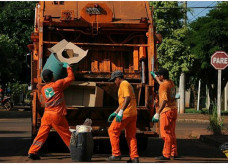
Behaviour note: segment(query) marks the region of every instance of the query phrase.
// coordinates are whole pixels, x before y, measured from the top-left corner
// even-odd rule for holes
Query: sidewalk
[[[191,121],[202,122],[209,123],[209,121],[210,115],[208,114],[195,114],[189,113],[186,113],[182,114],[178,114],[178,118],[177,121]],[[224,116],[221,117],[224,118],[224,124],[228,125],[228,115]]]
[[[178,114],[177,125],[176,131],[177,137],[182,138],[187,138],[185,137],[198,139],[201,141],[214,146],[217,147],[218,147],[225,142],[228,142],[228,116],[222,116],[223,120],[224,127],[223,134],[225,135],[217,136],[213,135],[211,131],[207,130],[208,125],[209,127],[210,121],[209,122],[210,115],[206,114],[191,114],[185,113],[187,114]],[[188,128],[187,129],[183,129],[187,127],[182,126],[182,124],[187,124],[188,126]]]

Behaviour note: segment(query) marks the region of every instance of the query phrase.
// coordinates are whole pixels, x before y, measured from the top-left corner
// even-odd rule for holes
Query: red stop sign
[[[216,51],[211,57],[211,65],[216,69],[221,69],[221,70],[225,69],[228,65],[228,55],[223,51]]]

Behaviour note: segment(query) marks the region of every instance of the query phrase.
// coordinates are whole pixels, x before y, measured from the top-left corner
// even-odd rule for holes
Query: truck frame
[[[41,89],[44,84],[41,77],[43,67],[50,54],[49,48],[64,39],[76,45],[85,50],[89,49],[88,55],[79,63],[73,68],[75,75],[75,80],[64,93],[67,107],[67,118],[69,126],[73,127],[84,122],[85,118],[91,118],[93,122],[93,134],[94,138],[104,137],[107,136],[107,130],[110,125],[107,121],[108,117],[118,106],[117,93],[118,89],[113,82],[108,82],[112,72],[116,70],[120,70],[124,72],[124,78],[132,84],[136,95],[138,115],[137,122],[137,136],[157,136],[158,128],[157,126],[153,132],[153,124],[151,120],[155,112],[156,84],[149,72],[157,70],[158,65],[157,60],[156,45],[156,41],[160,40],[159,35],[156,34],[153,22],[153,17],[149,2],[137,1],[118,1],[114,2],[110,1],[101,2],[71,1],[41,1],[36,5],[35,12],[34,30],[31,35],[31,39],[33,43],[28,46],[31,51],[31,73],[32,95],[32,137],[36,135],[39,129],[44,108],[39,100],[41,93]]]

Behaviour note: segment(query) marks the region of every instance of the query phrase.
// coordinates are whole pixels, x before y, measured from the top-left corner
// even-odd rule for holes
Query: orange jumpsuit
[[[165,107],[162,111],[160,115],[160,129],[161,137],[163,138],[164,142],[163,152],[162,153],[164,157],[169,158],[171,157],[169,156],[177,156],[177,147],[175,130],[177,115],[177,109],[175,97],[175,86],[172,80],[167,80],[160,84],[159,91],[159,104],[161,105],[164,99],[165,101],[166,99],[167,103]]]
[[[41,125],[39,129],[38,133],[33,142],[30,148],[28,153],[31,154],[37,154],[37,153],[46,140],[50,131],[51,127],[53,127],[57,132],[60,136],[66,145],[69,147],[70,143],[71,132],[69,130],[69,126],[65,116],[67,113],[65,104],[63,91],[74,79],[74,75],[71,67],[68,67],[67,70],[68,75],[66,78],[58,80],[55,82],[51,82],[46,84],[42,89],[42,95],[44,99],[45,103],[45,111],[43,116],[41,120]]]
[[[121,122],[116,122],[116,119],[114,119],[108,130],[109,135],[112,148],[112,155],[115,156],[120,156],[121,154],[119,147],[119,137],[121,133],[122,130],[125,129],[125,136],[129,147],[131,160],[137,157],[139,157],[137,150],[136,130],[137,114],[136,104],[136,100],[133,88],[130,83],[125,80],[121,82],[118,92],[118,97],[119,105],[120,109],[124,104],[125,97],[126,97],[130,96],[131,100],[127,107],[124,111],[123,114],[123,118]]]

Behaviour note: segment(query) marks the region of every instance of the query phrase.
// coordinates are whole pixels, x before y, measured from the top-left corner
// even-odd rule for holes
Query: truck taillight
[[[34,42],[38,42],[39,40],[39,36],[37,32],[33,32],[31,35],[31,40]]]
[[[162,42],[162,35],[158,33],[156,34],[155,35],[155,43],[157,44],[161,44]]]
[[[100,6],[98,4],[94,4],[94,7],[97,8]]]
[[[34,49],[34,45],[32,44],[28,44],[27,46],[30,51],[33,51]]]
[[[148,23],[148,19],[145,17],[141,17],[140,22],[141,23]]]

